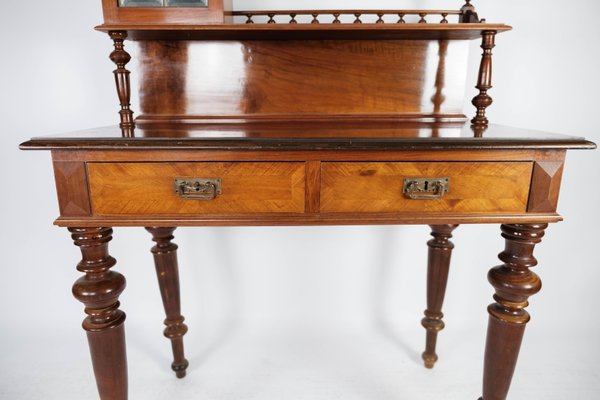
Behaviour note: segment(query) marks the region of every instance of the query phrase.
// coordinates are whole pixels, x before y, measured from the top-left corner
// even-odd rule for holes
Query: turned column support
[[[492,51],[495,46],[495,40],[496,32],[492,31],[484,31],[482,35],[482,46],[483,51],[478,78],[478,82],[476,87],[479,91],[479,94],[472,99],[472,104],[476,107],[477,111],[475,118],[472,119],[472,124],[478,126],[485,126],[489,125],[489,121],[486,115],[486,109],[493,104],[493,100],[488,92],[492,87]]]
[[[494,297],[495,302],[488,307],[489,321],[485,354],[484,370],[483,397],[479,400],[506,400],[517,361],[520,348],[526,325],[530,319],[530,315],[525,309],[528,305],[528,298],[540,291],[542,286],[540,278],[529,269],[538,265],[533,253],[536,244],[540,243],[548,224],[534,224],[532,225],[502,225],[501,230],[506,242],[505,250],[498,255],[503,264],[491,269],[488,275],[488,279],[496,291]]]
[[[436,352],[436,347],[438,334],[444,327],[442,308],[446,290],[451,256],[454,246],[450,239],[454,230],[459,225],[431,225],[431,235],[433,238],[427,244],[429,249],[428,254],[427,291],[427,307],[422,323],[427,332],[426,339],[426,348],[422,356],[426,368],[433,368],[438,359]]]
[[[151,250],[154,257],[157,276],[166,317],[164,323],[166,327],[163,334],[171,341],[174,360],[172,364],[172,368],[178,378],[183,378],[186,374],[186,370],[189,364],[184,355],[183,337],[186,333],[188,329],[184,322],[184,318],[181,314],[179,277],[177,257],[177,252],[178,246],[172,242],[174,238],[173,234],[176,228],[169,228],[149,227],[145,229],[153,235],[153,241],[157,243]]]
[[[85,312],[87,316],[84,320],[82,325],[87,334],[92,361],[99,393],[102,400],[127,400],[127,367],[124,329],[125,313],[118,308],[120,304],[118,300],[126,285],[124,276],[110,269],[116,264],[116,260],[108,254],[108,243],[112,238],[112,228],[69,228],[74,243],[80,248],[82,255],[82,261],[77,265],[77,269],[85,275],[77,280],[73,286],[73,296],[85,305]]]
[[[110,55],[110,59],[117,65],[117,69],[113,71],[115,78],[116,86],[121,108],[120,113],[120,126],[123,137],[134,137],[134,132],[135,124],[133,118],[133,112],[130,107],[131,90],[130,83],[130,71],[125,68],[131,59],[130,54],[124,50],[124,40],[128,37],[127,32],[123,31],[110,31],[109,34],[114,43],[114,50]]]

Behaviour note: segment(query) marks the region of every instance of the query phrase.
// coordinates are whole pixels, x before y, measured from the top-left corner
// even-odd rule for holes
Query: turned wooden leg
[[[436,351],[436,347],[438,332],[444,328],[442,308],[446,289],[452,250],[454,246],[450,240],[453,230],[459,225],[431,225],[433,239],[429,240],[427,244],[429,248],[428,257],[427,290],[427,310],[425,310],[425,316],[422,320],[423,327],[427,330],[426,339],[426,348],[422,356],[426,368],[433,368],[438,358]]]
[[[166,315],[164,335],[171,340],[174,359],[172,364],[172,368],[178,378],[183,378],[186,374],[186,370],[189,364],[184,355],[183,337],[188,329],[184,322],[184,318],[181,314],[179,279],[177,256],[177,250],[178,246],[172,242],[174,232],[176,228],[146,228],[153,236],[153,240],[157,243],[151,250],[154,256],[156,271],[164,307]]]
[[[536,224],[534,225],[502,225],[502,235],[506,241],[505,250],[498,256],[504,264],[491,269],[488,275],[488,280],[495,289],[495,302],[488,307],[489,321],[485,354],[483,385],[483,397],[479,400],[506,400],[517,360],[526,324],[531,318],[525,309],[528,305],[528,298],[538,292],[541,288],[541,279],[529,269],[537,265],[537,261],[533,255],[534,246],[542,241],[547,224]]]
[[[85,305],[85,313],[88,315],[83,322],[83,328],[86,329],[95,376],[101,400],[127,400],[127,371],[126,350],[124,329],[125,313],[119,309],[119,297],[126,285],[124,276],[109,269],[115,265],[116,260],[108,254],[108,243],[112,238],[112,228],[69,228],[75,244],[80,248],[82,255],[82,260],[76,268],[85,275],[76,281],[73,287],[73,295]]]

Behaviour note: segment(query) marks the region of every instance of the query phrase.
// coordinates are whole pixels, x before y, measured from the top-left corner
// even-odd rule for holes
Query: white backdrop
[[[463,226],[455,232],[455,250],[445,306],[447,329],[441,333],[439,345],[440,362],[434,371],[425,371],[418,363],[424,344],[424,331],[419,324],[425,304],[426,243],[429,231],[424,227],[234,228],[181,229],[176,232],[182,281],[183,310],[191,330],[185,340],[191,364],[189,378],[177,382],[170,372],[170,345],[162,336],[163,312],[153,270],[150,237],[143,229],[116,229],[111,250],[129,283],[120,303],[126,312],[132,399],[333,399],[393,399],[476,398],[479,394],[483,342],[492,290],[486,280],[487,269],[499,263],[495,255],[504,248],[497,226]],[[0,84],[2,211],[1,315],[0,324],[0,399],[79,399],[96,397],[81,321],[84,308],[70,295],[70,287],[79,275],[74,268],[80,257],[65,230],[51,226],[58,212],[48,152],[19,152],[16,146],[30,137],[117,123],[117,102],[109,59],[111,41],[91,28],[101,22],[101,1],[2,1]],[[555,399],[595,397],[600,390],[597,289],[600,278],[597,243],[600,160],[599,152],[570,152],[565,173],[560,209],[567,221],[550,227],[536,253],[544,289],[530,301],[532,315],[512,392],[514,399],[536,398]],[[492,122],[577,135],[600,141],[597,125],[600,83],[599,25],[600,3],[590,0],[574,0],[560,6],[541,0],[474,1],[482,18],[514,25],[514,31],[498,36],[494,59],[494,104],[488,112]],[[378,8],[456,8],[462,1],[377,1],[367,5]],[[287,1],[290,8],[362,8],[365,2],[355,1]],[[272,0],[236,1],[236,8],[278,8],[283,2]],[[474,83],[480,54],[479,43],[473,42],[469,82]],[[470,116],[474,112],[467,100],[464,108]],[[468,85],[467,99],[477,93]]]

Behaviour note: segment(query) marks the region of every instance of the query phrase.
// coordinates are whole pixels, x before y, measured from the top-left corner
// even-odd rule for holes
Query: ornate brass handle
[[[404,188],[403,192],[411,199],[416,200],[434,200],[441,199],[449,190],[449,178],[406,178],[404,181]]]
[[[184,178],[176,178],[174,184],[175,192],[179,194],[180,198],[188,200],[199,200],[210,201],[215,199],[221,192],[221,180],[217,178],[212,179],[200,178],[192,178],[188,179]]]

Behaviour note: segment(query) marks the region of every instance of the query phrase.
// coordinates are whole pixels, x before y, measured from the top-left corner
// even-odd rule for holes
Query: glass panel
[[[163,0],[120,0],[120,6],[123,7],[162,7],[163,5]]]
[[[165,0],[166,2],[166,6],[169,7],[207,7],[208,0]]]
[[[208,0],[119,0],[119,5],[122,7],[207,7]]]

